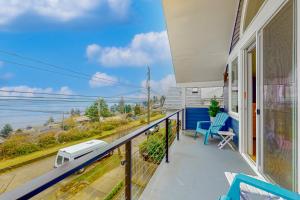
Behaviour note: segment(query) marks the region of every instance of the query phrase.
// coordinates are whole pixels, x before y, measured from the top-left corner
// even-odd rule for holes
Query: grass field
[[[94,164],[91,169],[79,176],[74,179],[70,182],[60,188],[57,192],[56,196],[65,195],[69,196],[69,197],[74,195],[81,191],[90,184],[101,177],[108,172],[119,166],[120,166],[121,158],[116,154],[112,156],[104,159],[99,162]]]
[[[1,160],[0,165],[0,173],[2,173],[11,169],[39,160],[52,155],[55,155],[59,149],[76,144],[87,141],[93,139],[102,139],[113,135],[118,133],[123,132],[134,129],[140,128],[140,127],[145,125],[145,123],[141,124],[139,120],[136,120],[125,125],[109,131],[106,131],[102,132],[101,136],[98,135],[80,140],[70,142],[62,144],[57,145],[53,147],[39,151],[34,152],[30,154],[4,160]],[[165,115],[158,115],[156,116],[151,118],[151,121],[154,121],[163,117]]]

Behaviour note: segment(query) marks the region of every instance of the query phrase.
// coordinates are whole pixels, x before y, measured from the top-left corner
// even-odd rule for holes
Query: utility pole
[[[99,123],[101,122],[101,111],[100,108],[101,110],[100,105],[100,97],[98,100],[98,111]]]
[[[62,112],[62,130],[64,130],[64,112]]]
[[[147,77],[147,92],[148,96],[147,107],[147,123],[150,124],[150,88],[151,90],[150,86],[151,88],[150,83],[150,68],[148,65],[147,70],[148,68]]]

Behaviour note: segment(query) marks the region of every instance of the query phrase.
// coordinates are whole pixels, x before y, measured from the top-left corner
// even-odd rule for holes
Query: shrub
[[[163,158],[165,152],[164,145],[164,139],[165,137],[161,134],[157,134],[149,136],[148,140],[145,141],[139,145],[139,150],[140,154],[144,157],[145,160],[158,164],[160,163]]]
[[[154,117],[162,113],[159,111],[154,111],[151,113],[151,117]]]
[[[146,123],[146,121],[143,117],[142,119],[141,117],[140,122],[142,124]]]
[[[67,142],[74,141],[89,137],[93,136],[93,132],[89,131],[81,131],[75,128],[73,128],[58,135],[58,141],[61,143]]]
[[[1,153],[1,157],[14,157],[22,155],[25,155],[36,151],[39,150],[39,146],[33,142],[32,138],[28,135],[14,135],[10,137],[0,146]]]
[[[55,134],[54,132],[50,132],[48,133],[43,134],[39,136],[38,137],[38,143],[39,147],[45,148],[48,147],[52,146],[56,144],[57,144],[57,140],[56,139]]]
[[[105,131],[107,131],[115,129],[115,126],[111,124],[103,124],[102,129]]]

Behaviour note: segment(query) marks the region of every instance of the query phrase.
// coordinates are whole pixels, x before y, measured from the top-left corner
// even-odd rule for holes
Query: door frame
[[[260,138],[260,130],[259,115],[256,116],[256,163],[250,157],[248,153],[249,147],[249,124],[250,118],[248,110],[249,104],[248,92],[249,86],[248,84],[249,80],[249,75],[250,71],[249,67],[249,52],[255,48],[256,48],[256,105],[257,109],[260,101],[259,86],[260,81],[259,80],[258,52],[258,45],[257,35],[253,33],[253,35],[241,50],[241,61],[242,66],[241,68],[242,77],[242,82],[241,107],[242,105],[241,113],[242,121],[242,132],[241,137],[242,143],[241,141],[242,146],[241,151],[242,149],[242,154],[250,165],[256,171],[258,171],[258,160],[260,159],[258,154],[259,150],[259,146],[258,142]]]

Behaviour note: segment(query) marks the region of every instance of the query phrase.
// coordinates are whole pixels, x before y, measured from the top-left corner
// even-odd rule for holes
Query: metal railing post
[[[165,144],[166,156],[166,161],[168,164],[169,160],[169,120],[167,117],[166,122],[166,126],[165,131],[166,129],[166,134],[165,138],[166,138]]]
[[[185,111],[186,110],[182,109],[182,122],[181,127],[182,125],[182,130],[184,130],[184,129],[185,121],[184,123],[185,118],[184,115]]]
[[[131,140],[125,144],[125,157],[126,161],[125,166],[125,200],[131,200],[131,187],[132,169],[131,151]]]
[[[177,130],[176,128],[177,134],[177,140],[179,140],[179,112],[177,112]]]

